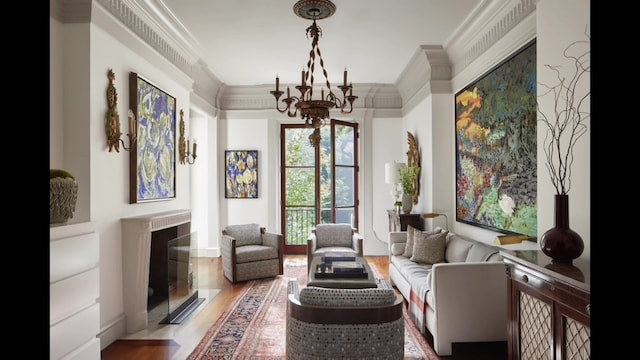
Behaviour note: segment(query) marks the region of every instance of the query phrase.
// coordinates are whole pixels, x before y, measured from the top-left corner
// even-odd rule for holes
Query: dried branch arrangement
[[[539,100],[537,105],[538,119],[548,127],[543,144],[546,160],[546,166],[557,194],[568,194],[571,187],[571,169],[574,159],[574,149],[577,142],[587,131],[586,121],[590,118],[590,112],[584,111],[584,107],[590,106],[590,86],[583,86],[585,81],[589,81],[590,68],[590,35],[585,33],[587,40],[573,42],[565,49],[563,54],[565,58],[572,60],[572,67],[568,70],[561,66],[543,65],[556,74],[557,83],[552,86],[538,82],[538,85],[545,89],[538,97],[553,96],[553,112],[548,115],[541,110]]]

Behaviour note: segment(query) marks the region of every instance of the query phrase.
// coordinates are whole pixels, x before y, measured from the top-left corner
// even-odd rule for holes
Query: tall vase
[[[410,214],[412,210],[413,204],[413,195],[409,193],[402,195],[402,209],[404,214]]]
[[[584,242],[580,235],[571,229],[569,225],[569,199],[567,194],[555,195],[555,226],[544,233],[540,240],[540,244],[541,250],[555,262],[560,263],[572,264],[573,259],[578,258],[582,253],[584,249]]]

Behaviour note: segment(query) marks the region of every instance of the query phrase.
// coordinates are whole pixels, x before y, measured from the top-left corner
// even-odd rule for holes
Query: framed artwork
[[[459,92],[455,96],[456,186],[456,221],[501,232],[537,237],[537,124],[536,99],[537,95],[536,68],[536,45],[534,40],[524,46],[514,54]]]
[[[176,102],[175,98],[138,75],[131,71],[129,79],[130,108],[134,111],[137,127],[137,139],[130,152],[130,203],[138,203],[173,199],[176,195],[175,171]]]
[[[258,198],[258,150],[225,150],[225,198]]]

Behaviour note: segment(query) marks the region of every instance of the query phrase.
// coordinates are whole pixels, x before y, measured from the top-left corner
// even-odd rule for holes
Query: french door
[[[332,119],[331,122],[320,128],[321,139],[319,147],[312,146],[309,138],[315,130],[302,124],[281,124],[281,227],[285,242],[285,254],[306,254],[307,239],[317,223],[349,223],[357,229],[358,223],[358,169],[358,124]]]

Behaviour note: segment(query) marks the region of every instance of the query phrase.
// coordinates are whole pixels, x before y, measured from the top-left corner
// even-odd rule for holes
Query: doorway
[[[316,223],[348,223],[358,230],[358,207],[359,203],[358,180],[359,167],[358,162],[358,124],[339,120],[331,119],[330,123],[320,128],[321,140],[319,146],[315,147],[309,142],[314,129],[302,124],[281,124],[281,227],[285,242],[284,254],[306,254],[307,240]]]

